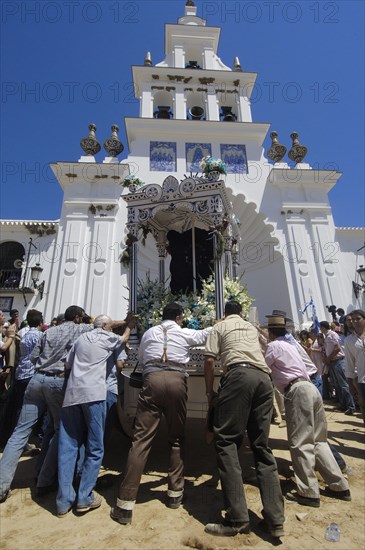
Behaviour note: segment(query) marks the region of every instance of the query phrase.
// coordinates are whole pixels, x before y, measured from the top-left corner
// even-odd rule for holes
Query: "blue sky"
[[[1,175],[1,217],[9,219],[59,219],[63,193],[47,165],[56,161],[77,161],[82,153],[79,142],[88,132],[88,124],[93,121],[97,126],[97,136],[101,144],[111,135],[110,126],[116,122],[120,127],[120,138],[126,147],[119,160],[127,157],[127,144],[124,128],[124,116],[138,116],[139,106],[133,95],[130,65],[142,65],[147,50],[151,51],[153,65],[164,59],[164,23],[175,23],[184,12],[185,0],[163,1],[85,1],[81,0],[25,1],[3,0],[1,4]],[[252,109],[254,122],[271,122],[271,130],[279,131],[279,140],[290,149],[292,130],[299,132],[299,141],[309,148],[306,159],[313,167],[340,171],[344,173],[330,195],[335,224],[339,226],[364,226],[364,5],[363,1],[231,1],[220,2],[196,0],[199,15],[207,19],[207,25],[222,26],[219,55],[225,64],[232,67],[234,56],[239,56],[243,71],[258,72],[257,86],[253,94]],[[264,144],[267,151],[271,141],[269,137]]]

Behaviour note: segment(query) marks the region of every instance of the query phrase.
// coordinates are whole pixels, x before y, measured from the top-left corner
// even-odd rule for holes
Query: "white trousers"
[[[284,399],[286,415],[288,440],[295,477],[299,494],[306,497],[316,498],[320,497],[318,481],[315,470],[319,472],[330,489],[334,491],[343,491],[349,488],[347,481],[344,477],[327,443],[327,424],[321,396],[317,389],[311,382],[301,381],[291,386]]]

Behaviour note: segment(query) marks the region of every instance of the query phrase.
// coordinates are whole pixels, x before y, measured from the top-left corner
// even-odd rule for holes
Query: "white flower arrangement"
[[[144,185],[144,182],[139,178],[135,176],[131,175],[128,176],[127,175],[121,183],[123,187],[130,187],[130,185],[135,185],[138,187]]]
[[[224,174],[227,174],[227,169],[226,165],[221,159],[213,157],[208,156],[204,156],[206,157],[203,157],[199,164],[200,167],[203,173],[208,173],[214,171]]]
[[[214,275],[211,275],[207,280],[203,281],[202,291],[199,295],[189,294],[182,294],[175,295],[161,283],[157,280],[152,281],[148,273],[145,281],[138,281],[137,298],[138,328],[142,335],[147,329],[160,323],[162,318],[162,311],[165,305],[170,302],[178,302],[184,309],[184,326],[188,328],[197,329],[205,328],[213,325],[216,319],[215,300],[215,288]],[[250,306],[254,300],[248,293],[246,287],[241,284],[239,280],[231,280],[226,276],[224,280],[224,301],[235,300],[241,304],[243,309],[243,317],[248,318]]]

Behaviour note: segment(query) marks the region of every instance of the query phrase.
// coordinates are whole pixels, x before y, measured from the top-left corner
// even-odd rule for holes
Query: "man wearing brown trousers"
[[[111,511],[111,518],[123,525],[131,523],[133,510],[143,472],[162,414],[166,417],[170,450],[170,467],[168,473],[167,507],[176,509],[182,504],[184,484],[183,448],[187,404],[187,382],[186,365],[189,361],[189,347],[204,344],[211,329],[197,330],[181,328],[183,321],[183,309],[179,304],[171,303],[164,307],[162,324],[151,328],[143,335],[139,349],[139,361],[143,366],[143,387],[139,395],[132,446],[129,452],[125,475],[120,487],[116,505]]]

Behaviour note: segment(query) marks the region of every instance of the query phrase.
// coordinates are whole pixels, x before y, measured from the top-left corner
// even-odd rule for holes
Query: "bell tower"
[[[151,53],[147,52],[143,66],[132,66],[135,95],[140,100],[140,115],[138,119],[126,118],[126,126],[131,156],[136,155],[136,164],[142,168],[140,156],[154,156],[149,167],[152,171],[159,171],[156,162],[156,148],[147,141],[150,136],[159,137],[161,143],[171,142],[175,144],[172,148],[165,146],[162,155],[170,159],[170,163],[161,164],[162,171],[179,172],[185,173],[190,171],[189,160],[185,166],[186,151],[183,143],[177,143],[176,136],[183,142],[210,144],[202,152],[203,157],[207,155],[222,157],[222,152],[219,144],[226,142],[229,134],[229,144],[237,146],[251,141],[261,145],[268,129],[268,124],[252,124],[250,98],[256,78],[256,73],[247,73],[242,70],[238,56],[234,60],[232,69],[224,64],[218,55],[220,28],[206,26],[206,21],[197,15],[197,8],[192,1],[186,3],[184,16],[179,18],[177,24],[166,24],[165,29],[165,59],[154,66]],[[245,154],[242,147],[235,148],[233,156],[243,164]],[[236,167],[227,172],[236,173],[241,171]],[[217,146],[213,145],[212,140],[216,136]],[[193,162],[195,171],[197,165]],[[230,127],[226,126],[229,121]]]

